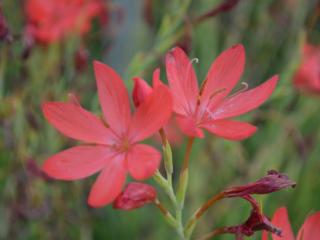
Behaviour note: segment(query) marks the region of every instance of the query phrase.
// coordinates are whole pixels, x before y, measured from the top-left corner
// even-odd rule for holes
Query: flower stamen
[[[211,101],[212,99],[213,98],[219,94],[227,90],[225,89],[227,88],[221,88],[223,89],[219,89],[211,94],[209,98]]]
[[[241,86],[242,85],[240,89],[233,94],[228,97],[231,98],[236,96],[241,93],[246,92],[244,91],[248,90],[249,87],[248,83],[245,82],[241,82]]]
[[[227,88],[223,88],[219,89],[211,94],[209,98],[209,101],[207,103],[207,107],[208,105],[213,98],[219,94],[227,90],[225,89]],[[201,99],[201,91],[200,89],[200,94],[198,96],[198,100],[197,104],[200,105]]]
[[[194,58],[190,60],[187,67],[186,76],[187,77],[189,76],[191,69],[192,71],[192,66],[193,62],[198,63],[199,63],[199,59],[198,58]]]
[[[199,99],[203,93],[204,90],[208,80],[207,77],[202,83],[200,87],[199,95]]]

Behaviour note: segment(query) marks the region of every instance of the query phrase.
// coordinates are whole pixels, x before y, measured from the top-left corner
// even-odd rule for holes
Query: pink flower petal
[[[206,78],[207,81],[204,88],[201,99],[201,105],[207,106],[210,99],[213,95],[213,101],[218,102],[223,98],[228,95],[235,86],[240,79],[244,69],[245,61],[245,52],[244,48],[240,43],[226,50],[218,56],[211,66]],[[215,96],[214,96],[218,91],[223,91]]]
[[[123,187],[125,183],[126,175],[127,172],[124,164],[125,156],[121,154],[109,160],[106,166],[102,171],[95,182],[91,190],[89,195],[88,204],[93,207],[102,207],[110,203],[120,194]]]
[[[169,83],[172,93],[174,100],[174,111],[178,113],[183,115],[189,113],[193,113],[195,110],[197,105],[198,93],[199,93],[197,80],[192,64],[192,62],[187,56],[182,49],[177,47],[172,50],[166,55],[166,69]]]
[[[103,125],[102,121],[97,117],[88,111],[77,105],[72,103],[51,102],[47,102],[42,105],[42,110],[47,120],[58,130],[65,135],[74,139],[83,141],[91,143],[99,143],[104,144],[113,143],[114,136],[107,127]]]
[[[133,178],[137,179],[138,180],[142,180],[151,177],[159,166],[161,158],[161,154],[155,149],[154,148],[147,145],[141,144],[137,144],[139,145],[134,145],[127,155],[127,159],[128,167],[129,171]]]
[[[249,137],[255,133],[257,129],[256,127],[250,124],[242,122],[231,120],[213,120],[208,122],[200,124],[200,127],[202,127],[206,129],[216,135],[223,138],[230,140],[241,140],[245,139]]]
[[[274,225],[282,230],[282,237],[278,237],[277,235],[272,234],[272,239],[275,240],[295,240],[288,217],[287,209],[284,207],[280,207],[282,208],[277,209],[272,219],[272,224],[274,224]],[[264,232],[263,235],[263,240],[266,240],[268,234]]]
[[[159,86],[153,91],[137,109],[132,119],[132,124],[130,130],[130,142],[137,142],[149,137],[155,133],[167,123],[171,115],[172,111],[172,98],[168,89],[164,86]]]
[[[97,84],[99,100],[101,105],[104,116],[106,120],[110,127],[116,131],[119,135],[127,131],[130,122],[131,116],[129,98],[126,88],[119,75],[110,67],[95,60],[94,64],[94,68]]]
[[[197,126],[196,119],[195,119],[191,117],[187,117],[179,115],[177,115],[176,118],[177,123],[180,129],[184,134],[188,136],[193,137],[203,138],[204,136],[203,131]]]
[[[266,101],[270,96],[274,90],[275,87],[278,81],[278,76],[275,76],[270,79],[257,87],[236,95],[233,97],[225,99],[215,110],[212,110],[214,119],[220,119],[229,118],[243,114],[252,110],[256,108]]]
[[[320,238],[320,212],[316,212],[318,213],[313,214],[306,219],[302,227],[300,228],[297,239],[300,240],[319,240]]]
[[[173,117],[171,117],[168,123],[164,128],[164,130],[166,134],[168,140],[172,146],[179,146],[183,141],[183,137],[184,137],[178,126],[176,119]],[[160,134],[159,136],[159,142],[161,141]],[[201,131],[200,128],[199,130]]]
[[[113,153],[109,151],[111,150],[104,146],[78,146],[63,151],[54,155],[46,160],[42,168],[45,173],[51,177],[56,179],[67,180],[75,180],[84,178],[89,176],[95,173],[103,168],[106,164]]]

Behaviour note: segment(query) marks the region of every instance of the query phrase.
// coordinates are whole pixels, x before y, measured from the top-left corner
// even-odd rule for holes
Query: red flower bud
[[[9,42],[13,41],[12,40],[12,37],[9,30],[6,20],[3,14],[2,15],[2,11],[0,7],[0,41]]]
[[[286,175],[273,170],[269,170],[267,176],[266,176],[252,183],[251,183],[244,185],[232,187],[224,191],[225,197],[240,197],[252,194],[267,194],[273,192],[278,191],[284,188],[293,187],[295,187],[296,183],[294,181],[290,180],[288,176]]]
[[[52,179],[52,178],[48,176],[45,172],[43,172],[36,162],[36,161],[32,159],[28,159],[26,163],[26,168],[28,172],[31,176],[40,178],[46,181],[51,181]]]
[[[131,210],[137,208],[139,208],[147,204],[153,202],[156,198],[156,194],[157,196],[156,190],[151,186],[146,184],[134,182],[132,182],[127,185],[125,189],[115,200],[113,204],[113,208],[118,209],[127,210]]]
[[[242,198],[246,200],[251,204],[252,208],[251,212],[247,220],[242,224],[234,226],[227,227],[223,227],[215,230],[207,235],[200,239],[208,239],[211,237],[222,234],[233,234],[237,237],[235,238],[240,240],[244,239],[244,236],[252,236],[255,232],[263,230],[270,232],[282,238],[282,230],[273,225],[269,220],[263,213],[259,205],[255,199],[248,195]]]
[[[147,95],[148,96],[157,88],[160,86],[163,86],[168,87],[162,83],[160,79],[160,69],[158,68],[154,70],[152,78],[152,87],[148,85],[148,83],[144,80],[140,78],[137,77],[133,79],[134,81],[134,87],[132,93],[132,97],[136,108],[137,107],[146,99]]]
[[[233,233],[239,238],[243,236],[251,236],[257,231],[259,231],[264,230],[272,233],[278,236],[281,236],[281,229],[278,228],[272,224],[269,220],[262,212],[259,205],[256,201],[256,200],[249,196],[247,196],[243,198],[250,202],[252,209],[250,215],[247,220],[243,224],[226,228],[227,229],[226,233]]]
[[[134,86],[132,94],[132,96],[135,107],[137,107],[144,101],[147,96],[151,94],[153,90],[143,79],[139,78],[134,78]]]
[[[82,72],[87,68],[88,64],[89,52],[84,47],[80,47],[76,52],[74,56],[75,68],[76,66],[77,71]]]

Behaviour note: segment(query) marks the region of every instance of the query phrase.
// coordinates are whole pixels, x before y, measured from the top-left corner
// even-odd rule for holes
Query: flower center
[[[120,152],[125,152],[129,150],[131,144],[130,143],[128,139],[126,138],[124,138],[121,143],[117,146],[117,150]]]
[[[127,152],[131,147],[131,143],[127,137],[119,137],[113,144],[109,145],[115,152],[122,153]]]

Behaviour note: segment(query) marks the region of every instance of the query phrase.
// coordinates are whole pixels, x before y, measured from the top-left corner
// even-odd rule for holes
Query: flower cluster
[[[101,170],[101,174],[92,188],[89,198],[89,204],[93,206],[103,206],[113,201],[120,193],[125,181],[127,171],[136,179],[140,180],[152,176],[159,165],[161,156],[159,152],[150,146],[137,143],[154,134],[167,123],[171,116],[172,109],[174,110],[179,127],[187,135],[203,137],[202,127],[217,135],[231,140],[241,140],[253,134],[256,128],[249,124],[228,119],[240,115],[257,107],[269,97],[277,83],[278,77],[274,77],[259,87],[227,97],[241,76],[244,65],[244,49],[240,44],[223,52],[212,65],[201,89],[199,91],[192,63],[181,49],[176,48],[169,52],[166,58],[166,65],[170,90],[160,81],[160,73],[157,69],[154,74],[152,90],[140,77],[135,79],[136,84],[133,93],[134,102],[137,109],[133,117],[131,114],[128,94],[120,77],[113,69],[99,62],[95,62],[94,67],[97,83],[99,99],[104,116],[104,122],[78,105],[71,103],[48,102],[43,105],[43,112],[48,121],[62,133],[72,138],[97,145],[84,145],[66,150],[48,159],[45,163],[43,168],[48,175],[58,179],[71,180],[81,179]]]
[[[180,235],[187,236],[191,233],[196,221],[215,199],[195,213],[196,219],[191,219],[184,232],[180,232],[182,228],[181,218],[174,218],[168,210],[158,201],[156,191],[152,186],[137,182],[129,183],[123,191],[128,173],[135,180],[144,180],[154,175],[174,203],[177,212],[182,211],[188,179],[188,160],[194,138],[204,138],[204,129],[217,136],[230,140],[242,140],[249,137],[256,131],[256,127],[248,123],[238,121],[232,119],[253,110],[266,101],[272,93],[278,81],[278,76],[272,77],[264,83],[247,91],[248,83],[243,83],[244,88],[231,94],[243,73],[245,61],[245,52],[242,45],[236,45],[223,52],[212,64],[206,78],[200,88],[192,65],[195,60],[190,60],[182,49],[174,48],[165,57],[168,86],[160,80],[160,69],[154,70],[152,87],[141,78],[135,77],[132,95],[135,111],[131,112],[129,96],[124,84],[119,75],[110,67],[98,61],[93,62],[99,100],[103,115],[102,119],[82,108],[78,101],[73,98],[68,102],[45,102],[42,107],[44,115],[51,125],[66,136],[84,142],[79,146],[73,147],[56,154],[45,161],[43,171],[52,178],[63,180],[77,180],[101,172],[92,187],[88,200],[89,206],[100,207],[113,203],[113,208],[128,210],[141,207],[148,203],[154,202],[164,214],[168,222],[175,227]],[[239,235],[252,235],[255,231],[264,229],[279,234],[280,230],[273,226],[261,212],[260,208],[251,195],[270,193],[296,184],[285,175],[271,170],[267,176],[255,182],[242,186],[232,187],[221,193],[217,199],[236,197],[242,197],[251,203],[252,207],[251,215],[245,223],[228,229]],[[172,185],[172,177],[173,169],[171,148],[165,131],[173,127],[172,122],[176,122],[181,132],[190,138],[184,164],[180,174],[180,180],[176,197]],[[154,135],[160,132],[163,141],[164,161],[167,177],[166,179],[158,172],[161,156],[160,152],[153,147],[140,142]]]
[[[256,108],[266,101],[273,91],[278,81],[278,76],[274,76],[269,80],[257,87],[247,91],[247,83],[245,83],[245,88],[229,96],[228,95],[239,81],[244,69],[245,59],[245,52],[242,45],[236,45],[225,51],[215,60],[211,66],[206,78],[199,89],[197,79],[192,64],[194,60],[189,59],[182,49],[176,47],[167,54],[166,59],[166,69],[170,88],[174,102],[173,108],[178,125],[183,133],[188,136],[204,138],[203,128],[220,137],[231,140],[242,140],[252,135],[256,131],[256,127],[249,124],[230,119],[239,116]],[[139,103],[143,98],[151,92],[151,89],[143,79],[135,78],[135,88],[133,95],[135,103]],[[159,70],[155,70],[153,81],[153,86],[160,84],[159,75]]]
[[[92,18],[101,17],[105,18],[105,6],[101,0],[45,0],[47,1],[39,0],[27,0],[25,7],[28,23],[26,29],[26,34],[32,37],[38,42],[46,44],[58,41],[71,34],[78,34],[82,35],[88,32],[91,27]]]

